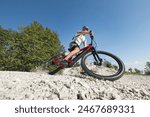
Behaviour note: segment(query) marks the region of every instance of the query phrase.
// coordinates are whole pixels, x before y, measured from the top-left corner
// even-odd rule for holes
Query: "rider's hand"
[[[93,36],[93,33],[91,29],[89,32],[89,35]]]

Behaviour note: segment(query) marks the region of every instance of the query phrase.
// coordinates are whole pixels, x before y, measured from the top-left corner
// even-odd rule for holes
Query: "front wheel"
[[[122,77],[124,73],[125,69],[124,63],[116,56],[110,53],[103,51],[96,51],[96,53],[90,52],[85,55],[82,59],[81,61],[81,65],[84,71],[89,75],[94,77],[98,79],[111,80],[111,81],[116,80]]]

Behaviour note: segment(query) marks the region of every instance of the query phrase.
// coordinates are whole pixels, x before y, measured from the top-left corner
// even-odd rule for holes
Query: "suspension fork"
[[[94,49],[96,48],[92,48],[92,53],[94,58],[96,62],[95,64],[97,64],[101,65],[102,64],[102,60],[98,55],[96,50]]]

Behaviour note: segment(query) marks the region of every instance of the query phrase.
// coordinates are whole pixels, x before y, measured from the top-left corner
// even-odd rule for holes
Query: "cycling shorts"
[[[80,48],[78,44],[77,43],[73,41],[73,42],[70,43],[69,48],[69,49],[67,50],[72,51],[77,47]]]

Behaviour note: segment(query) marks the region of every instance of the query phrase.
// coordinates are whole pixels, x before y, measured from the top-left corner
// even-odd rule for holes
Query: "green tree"
[[[113,68],[112,64],[108,61],[106,59],[103,64],[104,64],[104,66],[109,68]]]
[[[113,68],[116,70],[118,70],[118,66],[117,65],[113,65]]]
[[[13,64],[13,58],[12,60],[14,52],[11,50],[11,47],[13,43],[12,43],[11,39],[13,38],[13,33],[15,33],[11,30],[6,30],[1,27],[0,28],[0,59],[1,57],[0,62],[0,70],[4,70],[8,68],[9,67],[12,62]]]
[[[133,72],[132,68],[130,68],[128,69],[129,73],[133,73]]]
[[[148,75],[150,75],[150,62],[146,62],[145,70],[145,74]]]
[[[17,32],[10,30],[5,30],[1,28],[0,29],[0,39],[2,39],[0,42],[1,46],[0,47],[0,56],[2,59],[0,62],[0,69],[3,70],[13,70],[26,71],[30,71],[35,68],[42,65],[49,57],[64,51],[64,49],[59,40],[58,35],[57,33],[53,31],[46,27],[45,29],[41,24],[36,21],[35,20],[32,24],[24,27],[20,27],[19,30],[19,32]]]
[[[141,71],[139,69],[135,68],[134,67],[135,74],[141,74]]]

